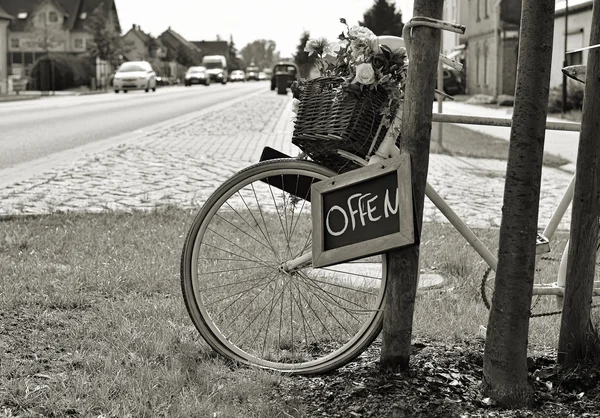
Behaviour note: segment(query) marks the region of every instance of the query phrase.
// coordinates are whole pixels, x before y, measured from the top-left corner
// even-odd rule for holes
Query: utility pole
[[[564,51],[563,68],[568,65],[567,61],[568,35],[568,0],[565,0],[565,4],[564,19],[565,19],[564,26]],[[562,114],[566,113],[567,109],[567,76],[563,72],[562,81]]]

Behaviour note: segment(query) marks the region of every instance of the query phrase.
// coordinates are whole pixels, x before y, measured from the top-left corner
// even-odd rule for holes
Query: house
[[[591,28],[593,0],[568,0],[568,10],[564,0],[557,0],[555,8],[555,19],[553,41],[553,48],[552,63],[550,77],[550,87],[557,87],[562,85],[563,75],[561,70],[565,65],[587,64],[587,53],[583,51],[565,54],[566,51],[572,51],[589,45]]]
[[[460,6],[465,7],[468,12],[465,24],[467,28],[464,38],[466,45],[466,66],[465,71],[467,94],[484,94],[496,97],[501,94],[514,95],[516,81],[521,5],[521,0],[461,0]]]
[[[74,55],[84,55],[87,51],[88,43],[93,39],[93,35],[87,28],[87,23],[93,13],[102,13],[107,23],[112,24],[120,31],[118,16],[114,0],[0,0],[0,7],[4,12],[12,17],[7,29],[8,46],[7,58],[8,77],[29,76],[34,65],[40,58],[50,53],[58,53]]]
[[[149,61],[155,56],[156,44],[154,39],[148,34],[142,31],[139,25],[133,24],[131,29],[126,34],[121,37],[127,46],[127,50],[124,55],[126,60],[131,61]]]
[[[466,53],[465,48],[467,40],[466,35],[447,31],[442,31],[442,53],[448,57],[456,60],[464,64],[466,60]],[[469,17],[469,9],[464,1],[460,0],[445,0],[442,20],[463,25],[467,25]]]
[[[10,15],[0,6],[0,94],[6,94],[8,90],[8,27],[10,23],[14,18],[14,17]]]
[[[203,56],[202,51],[195,45],[184,38],[170,27],[157,38],[166,49],[166,59],[169,64],[169,76],[182,80],[188,67],[200,64]]]

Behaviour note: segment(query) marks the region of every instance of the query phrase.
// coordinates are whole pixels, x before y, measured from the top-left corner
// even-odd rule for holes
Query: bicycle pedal
[[[537,233],[536,238],[536,254],[549,253],[550,251],[550,247],[548,238],[546,238],[543,234],[539,233]]]

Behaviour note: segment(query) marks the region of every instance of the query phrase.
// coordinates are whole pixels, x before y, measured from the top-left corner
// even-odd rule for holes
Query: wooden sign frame
[[[415,243],[415,229],[410,155],[405,153],[397,157],[393,158],[318,182],[312,185],[311,193],[313,232],[312,258],[314,267],[323,267],[380,253]],[[396,173],[398,191],[397,196],[398,211],[393,215],[398,217],[399,230],[371,239],[350,243],[337,248],[327,249],[325,245],[326,225],[326,217],[323,213],[324,209],[324,198],[329,193],[351,188],[356,185],[385,177],[394,172]]]

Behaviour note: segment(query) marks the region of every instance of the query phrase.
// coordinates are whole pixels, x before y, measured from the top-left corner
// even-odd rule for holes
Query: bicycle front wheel
[[[196,216],[186,238],[181,259],[181,281],[184,300],[192,320],[201,335],[213,349],[222,355],[244,364],[296,374],[322,373],[339,367],[354,359],[368,347],[381,331],[386,280],[385,255],[380,255],[323,268],[312,268],[309,257],[312,246],[312,226],[310,196],[310,184],[330,177],[336,173],[314,163],[293,159],[281,159],[258,163],[234,175],[213,193]],[[306,262],[289,269],[286,262],[299,259],[303,254]]]

